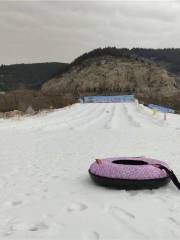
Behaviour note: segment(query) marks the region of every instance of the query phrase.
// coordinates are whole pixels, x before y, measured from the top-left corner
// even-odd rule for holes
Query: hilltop
[[[150,55],[145,58],[140,50],[134,49],[131,50],[127,49],[105,48],[103,49],[96,49],[77,58],[66,68],[66,70],[49,81],[42,85],[42,92],[47,95],[59,95],[63,93],[70,93],[75,96],[97,94],[106,94],[110,95],[117,94],[134,94],[145,101],[150,100],[161,102],[165,101],[165,104],[178,108],[172,103],[172,99],[179,94],[178,80],[180,75],[176,72],[170,71],[171,63],[164,62],[160,61],[160,55],[158,59],[152,59]]]

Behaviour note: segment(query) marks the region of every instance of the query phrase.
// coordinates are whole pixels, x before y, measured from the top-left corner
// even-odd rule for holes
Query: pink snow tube
[[[117,188],[130,190],[131,189],[151,189],[160,187],[167,184],[172,178],[171,173],[173,173],[169,168],[169,167],[166,163],[159,160],[143,157],[115,157],[113,158],[97,159],[90,167],[89,172],[92,179],[94,181],[98,184],[105,186],[113,187]]]

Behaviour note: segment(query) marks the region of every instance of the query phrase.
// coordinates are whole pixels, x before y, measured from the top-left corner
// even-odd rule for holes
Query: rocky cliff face
[[[169,75],[167,71],[163,68],[159,67],[155,64],[144,61],[135,59],[122,58],[118,58],[111,56],[102,56],[100,57],[91,58],[86,60],[82,63],[78,65],[72,67],[65,73],[59,77],[53,79],[49,81],[42,86],[42,91],[46,94],[56,94],[58,95],[64,93],[84,94],[87,93],[102,93],[106,92],[108,93],[119,92],[117,93],[124,92],[135,93],[140,95],[159,96],[172,96],[176,91],[176,83],[175,78]]]

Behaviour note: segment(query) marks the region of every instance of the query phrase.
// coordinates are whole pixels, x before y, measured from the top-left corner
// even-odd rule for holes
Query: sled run
[[[15,239],[72,240],[130,240],[134,239],[141,240],[161,240],[176,240],[180,238],[180,193],[172,183],[160,189],[136,191],[114,190],[96,186],[90,179],[88,173],[88,168],[95,158],[103,158],[113,156],[145,156],[159,159],[167,162],[180,178],[180,116],[168,113],[166,122],[163,118],[163,113],[158,113],[153,117],[151,110],[142,105],[137,106],[133,103],[93,103],[79,104],[81,103],[57,110],[44,116],[42,115],[19,119],[0,120],[0,157],[0,187],[1,191],[0,200],[0,239]]]

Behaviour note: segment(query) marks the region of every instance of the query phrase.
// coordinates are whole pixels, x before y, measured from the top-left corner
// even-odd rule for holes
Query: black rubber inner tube
[[[96,175],[90,172],[90,170],[89,169],[89,173],[92,179],[96,184],[106,187],[119,189],[130,190],[150,189],[155,189],[164,186],[169,183],[170,179],[169,176],[163,178],[155,179],[143,179],[139,180],[135,179],[124,179],[105,177]]]

